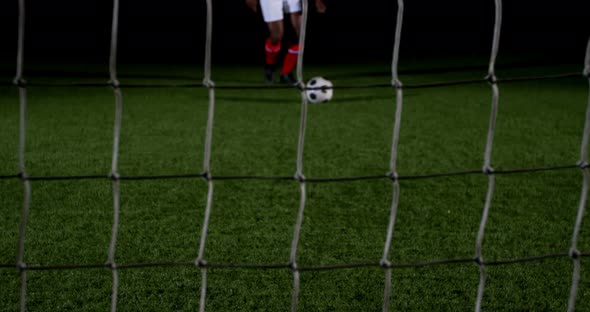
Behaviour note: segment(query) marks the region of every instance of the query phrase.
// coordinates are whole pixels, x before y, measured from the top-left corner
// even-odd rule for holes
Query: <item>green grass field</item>
[[[60,88],[33,86],[28,88],[26,164],[30,176],[106,175],[110,172],[115,98],[108,87]],[[588,82],[581,77],[500,84],[500,106],[492,160],[494,169],[528,168],[577,163],[588,97]],[[481,169],[491,101],[490,87],[484,82],[470,85],[405,90],[398,163],[400,176]],[[122,176],[199,173],[202,169],[208,98],[205,88],[124,88],[119,171]],[[498,176],[482,253],[490,261],[569,251],[582,183],[580,169]],[[301,104],[296,90],[221,90],[217,90],[211,164],[212,175],[259,175],[294,176]],[[391,88],[373,89],[337,89],[331,103],[309,106],[303,173],[309,178],[384,174],[388,171],[396,99]],[[472,257],[487,188],[486,175],[465,175],[445,178],[402,181],[398,214],[391,250],[391,259],[398,264]],[[210,263],[287,263],[299,201],[299,187],[296,181],[231,181],[216,181],[205,259]],[[381,180],[310,184],[298,255],[299,266],[378,262],[382,256],[391,202],[392,182]],[[95,264],[106,262],[113,212],[110,180],[32,181],[32,200],[25,247],[25,263],[32,265]],[[196,179],[121,181],[121,215],[116,261],[121,264],[153,262],[192,262],[197,257],[208,183]],[[483,306],[484,311],[566,311],[573,269],[571,258],[489,267]],[[476,263],[468,263],[393,270],[392,311],[473,311],[480,274]],[[208,274],[207,311],[289,311],[291,302],[292,273],[288,270],[211,269]],[[197,311],[201,280],[198,267],[159,267],[121,270],[118,311]],[[300,311],[382,311],[384,272],[379,268],[359,268],[301,273]],[[110,305],[111,273],[107,268],[28,272],[27,305],[28,311],[107,311]],[[0,179],[0,264],[15,264],[23,185],[18,179]],[[18,90],[14,87],[0,87],[0,176],[18,173]],[[390,82],[389,64],[307,67],[305,77],[324,75],[336,85]],[[195,66],[120,66],[121,83],[200,82],[201,69]],[[485,77],[486,64],[466,70],[423,72],[434,64],[415,63],[402,68],[400,77],[405,84]],[[106,81],[106,69],[49,66],[37,68],[25,77],[32,81]],[[257,84],[262,75],[258,67],[213,67],[213,79],[218,85]],[[19,300],[19,276],[16,268],[1,268],[0,273],[0,311],[17,311]],[[498,78],[581,71],[581,66],[499,68]],[[584,257],[577,305],[578,311],[590,311],[590,262]],[[579,250],[590,251],[590,232],[585,219],[579,242]],[[5,71],[4,81],[10,81],[12,72]]]

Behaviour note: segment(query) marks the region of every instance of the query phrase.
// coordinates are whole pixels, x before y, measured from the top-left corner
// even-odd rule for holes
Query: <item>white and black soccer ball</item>
[[[306,85],[306,94],[308,101],[314,104],[325,103],[331,100],[333,96],[333,88],[332,90],[333,85],[330,81],[322,77],[315,77],[310,79]]]

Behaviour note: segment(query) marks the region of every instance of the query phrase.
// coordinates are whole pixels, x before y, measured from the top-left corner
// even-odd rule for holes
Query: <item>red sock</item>
[[[266,64],[271,65],[275,63],[276,56],[277,56],[281,48],[281,44],[280,42],[275,45],[273,45],[270,41],[270,39],[267,39],[265,43]]]
[[[297,60],[299,52],[299,46],[300,45],[296,44],[291,46],[290,47],[285,57],[281,73],[281,75],[287,74],[292,72],[297,62]]]

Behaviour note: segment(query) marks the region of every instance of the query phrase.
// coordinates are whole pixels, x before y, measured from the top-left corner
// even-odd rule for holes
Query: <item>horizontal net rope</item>
[[[296,270],[303,272],[308,271],[324,271],[364,267],[386,268],[395,270],[400,269],[419,268],[423,267],[469,263],[474,263],[478,264],[481,262],[476,258],[452,258],[448,259],[421,260],[415,262],[401,263],[395,262],[383,263],[377,260],[361,262],[317,265],[299,265]],[[120,263],[116,265],[117,270],[128,270],[152,267],[183,267],[206,268],[223,270],[242,269],[264,269],[268,270],[281,269],[292,270],[292,263],[227,263],[203,262],[196,264],[193,262],[181,262],[164,261],[160,262]],[[529,262],[540,262],[551,259],[560,258],[572,259],[571,251],[558,252],[536,255],[529,255],[516,258],[501,259],[482,261],[487,266],[501,266]],[[31,271],[70,270],[109,269],[113,268],[110,264],[100,263],[92,264],[49,264],[43,265],[33,264],[29,264],[22,270]],[[580,251],[577,255],[578,258],[586,258],[590,257],[590,250],[588,251]],[[0,268],[14,268],[14,264],[0,264]]]
[[[576,169],[585,169],[590,167],[589,164],[572,164],[566,165],[549,166],[528,168],[498,169],[491,172],[483,172],[479,169],[420,174],[398,175],[394,177],[390,173],[378,175],[354,176],[328,177],[312,177],[278,176],[234,175],[230,176],[221,175],[217,176],[205,173],[196,173],[160,175],[150,175],[126,176],[120,174],[116,176],[108,175],[83,175],[61,176],[28,176],[24,177],[20,174],[4,176],[0,176],[0,179],[20,179],[33,182],[38,181],[90,180],[119,180],[123,181],[144,180],[194,179],[201,179],[217,181],[230,180],[265,180],[288,181],[303,181],[312,183],[335,182],[341,182],[365,180],[387,179],[398,180],[414,180],[469,175],[509,175],[535,173]]]
[[[485,78],[483,79],[473,79],[442,81],[427,82],[425,83],[405,84],[399,87],[406,89],[422,89],[487,83],[489,79]],[[27,81],[26,83],[20,83],[19,85],[34,87],[62,87],[66,88],[77,87],[97,87],[101,88],[114,86],[111,82],[72,82],[68,83]],[[530,81],[560,79],[566,79],[580,77],[581,73],[561,73],[559,74],[533,76],[519,76],[500,78],[496,78],[498,83],[512,83]],[[239,90],[292,89],[315,90],[319,88],[282,85],[227,85],[219,84],[211,87],[216,89],[231,90]],[[123,83],[119,82],[118,86],[122,88],[143,88],[147,89],[152,88],[203,88],[203,83],[164,83],[160,84],[148,83]],[[393,88],[390,82],[380,84],[340,84],[329,87],[322,87],[322,89],[334,89],[338,90],[351,89]],[[16,84],[13,82],[0,83],[0,86],[11,86]]]

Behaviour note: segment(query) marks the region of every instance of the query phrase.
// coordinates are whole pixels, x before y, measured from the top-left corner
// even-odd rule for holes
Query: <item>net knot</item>
[[[19,172],[17,175],[17,177],[21,179],[26,181],[27,179],[28,181],[29,177],[25,172]]]
[[[399,176],[397,172],[391,172],[391,171],[389,172],[385,175],[393,181],[395,181],[399,179]]]
[[[201,177],[208,182],[212,180],[212,177],[210,172],[208,171],[201,173]]]
[[[13,84],[18,87],[26,87],[27,83],[28,82],[21,77],[17,77],[13,79]]]
[[[288,264],[289,267],[291,271],[296,272],[294,271],[298,271],[298,266],[296,262],[292,262]]]
[[[498,80],[495,74],[494,73],[490,73],[484,78],[486,79],[488,83],[493,84],[497,84],[498,82]]]
[[[107,262],[106,265],[109,269],[113,270],[117,270],[118,267],[116,263],[114,262]]]
[[[589,79],[590,79],[590,66],[589,68],[585,68],[583,72],[583,76]]]
[[[573,259],[579,259],[581,255],[581,254],[577,249],[573,248],[569,250],[569,256]]]
[[[589,163],[587,161],[581,160],[579,161],[578,161],[576,165],[581,169],[584,169],[589,167]]]
[[[21,261],[19,262],[18,262],[16,266],[19,271],[23,271],[27,269],[27,267],[26,263],[25,263]]]
[[[385,269],[387,268],[391,268],[392,264],[391,262],[386,259],[381,259],[379,263],[380,267]]]
[[[108,85],[109,85],[114,89],[119,89],[120,87],[120,81],[119,83],[118,79],[112,79],[108,81]]]
[[[300,80],[299,80],[294,84],[294,88],[295,87],[301,92],[305,91],[307,89],[304,83]]]
[[[112,180],[115,181],[121,180],[120,179],[121,177],[120,176],[117,172],[111,172],[108,177]]]
[[[474,258],[475,263],[476,263],[481,266],[485,265],[485,262],[483,258],[484,257],[478,256]]]
[[[204,268],[207,267],[207,262],[204,260],[200,259],[196,259],[195,261],[195,265],[200,268]]]
[[[395,78],[393,80],[392,78],[391,84],[394,88],[398,89],[402,89],[403,88],[403,84],[402,83],[399,79]]]
[[[486,174],[487,175],[493,174],[494,173],[494,169],[491,166],[487,165],[482,168],[482,173]]]
[[[211,79],[205,78],[203,81],[203,86],[204,86],[209,89],[211,89],[215,88],[215,84],[214,83]]]
[[[301,173],[297,172],[295,175],[294,179],[301,183],[305,182],[306,180],[305,176]]]

